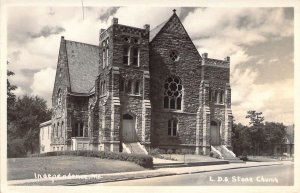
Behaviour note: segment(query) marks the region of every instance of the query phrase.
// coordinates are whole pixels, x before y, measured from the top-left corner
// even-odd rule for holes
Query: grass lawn
[[[140,171],[146,169],[134,163],[130,162],[114,160],[103,159],[92,157],[70,156],[51,156],[49,157],[44,157],[22,158],[12,158],[8,159],[8,180],[31,179],[35,178],[34,174],[49,174],[53,175],[55,174],[68,175],[69,173],[73,175],[90,174],[95,174],[114,173],[119,172]]]

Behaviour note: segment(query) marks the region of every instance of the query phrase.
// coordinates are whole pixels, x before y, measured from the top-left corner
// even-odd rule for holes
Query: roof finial
[[[173,12],[176,13],[176,9],[173,9]]]

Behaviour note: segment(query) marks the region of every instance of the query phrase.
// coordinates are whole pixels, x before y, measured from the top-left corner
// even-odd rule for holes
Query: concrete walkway
[[[257,167],[273,165],[287,164],[291,164],[294,162],[286,162],[288,161],[282,162],[279,161],[275,162],[258,162],[236,163],[220,165],[199,166],[191,167],[167,168],[160,168],[152,170],[148,170],[132,172],[117,173],[105,174],[93,174],[77,176],[73,178],[52,178],[32,179],[18,180],[8,181],[8,185],[81,185],[97,183],[113,182],[114,181],[130,180],[146,178],[159,177],[163,176],[180,175],[188,174],[199,173],[214,171],[235,169],[253,167]]]

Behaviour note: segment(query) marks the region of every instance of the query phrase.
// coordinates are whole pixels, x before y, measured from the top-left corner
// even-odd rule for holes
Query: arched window
[[[55,137],[56,129],[56,125],[54,123],[53,128],[51,133],[51,137],[54,138]]]
[[[57,96],[57,106],[60,106],[61,105],[62,97],[61,89],[59,89]]]
[[[120,81],[119,90],[120,92],[124,92],[125,90],[125,83],[123,78],[121,77],[120,76]]]
[[[75,129],[74,133],[75,137],[83,137],[84,135],[84,126],[83,122],[77,122],[75,125]]]
[[[213,93],[214,103],[218,103],[218,91],[216,90],[213,92],[214,94]]]
[[[135,81],[134,94],[138,95],[139,93],[140,95],[140,83],[137,79],[137,81]]]
[[[130,94],[131,92],[132,94],[132,81],[130,78],[127,83],[126,92]]]
[[[109,62],[109,48],[107,46],[106,51],[106,66],[108,66]]]
[[[61,129],[61,135],[59,136],[63,137],[64,126],[64,122],[62,120]]]
[[[60,136],[59,135],[59,131],[60,127],[59,129],[59,123],[57,123],[57,128],[56,132],[57,130],[56,137]]]
[[[209,101],[212,102],[213,100],[213,91],[210,87],[209,92]]]
[[[139,66],[138,61],[139,63],[139,52],[138,48],[133,48],[132,51],[132,65],[137,66]]]
[[[128,46],[124,46],[126,47],[123,47],[123,64],[125,65],[129,65],[129,54],[130,50]]]
[[[106,60],[106,51],[104,47],[102,54],[103,60],[103,70],[105,68]]]
[[[220,96],[219,101],[222,105],[224,102],[224,91],[220,91]]]
[[[177,126],[178,124],[176,119],[171,119],[173,120],[169,120],[168,123],[168,136],[177,136]]]
[[[105,94],[106,90],[106,81],[104,81],[103,84],[103,94]]]
[[[178,77],[173,76],[168,78],[167,78],[164,85],[164,107],[165,109],[180,110],[182,109],[182,97],[183,87],[181,81]]]

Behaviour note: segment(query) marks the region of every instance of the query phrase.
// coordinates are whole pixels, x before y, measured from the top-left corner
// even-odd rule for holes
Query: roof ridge
[[[98,47],[98,45],[95,45],[81,42],[71,40],[67,40],[65,39],[66,42],[72,42],[80,44],[84,44],[90,46]]]

